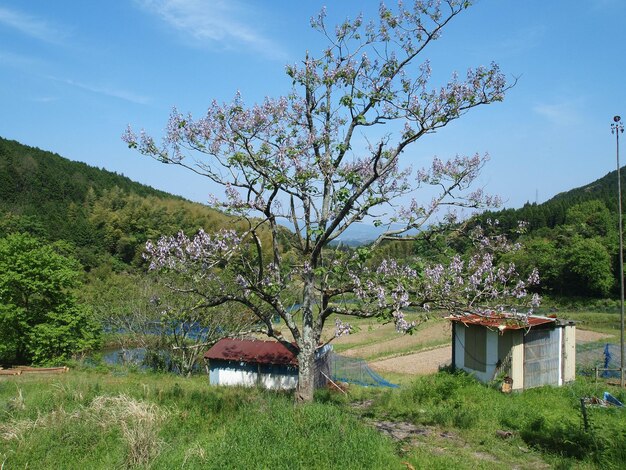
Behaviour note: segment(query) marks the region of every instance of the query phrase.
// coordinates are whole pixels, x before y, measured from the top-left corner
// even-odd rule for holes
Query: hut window
[[[465,367],[473,370],[485,372],[486,370],[486,329],[478,326],[470,325],[465,331],[465,339],[464,362]]]

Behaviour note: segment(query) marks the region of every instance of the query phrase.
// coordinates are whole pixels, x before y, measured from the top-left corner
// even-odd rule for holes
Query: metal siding
[[[560,335],[558,329],[532,329],[525,337],[524,354],[524,388],[530,388],[545,385],[558,385],[560,374]]]
[[[486,372],[487,360],[487,329],[481,326],[470,325],[466,330],[465,335],[464,360],[464,364],[466,368],[481,372]]]
[[[453,323],[454,328],[456,329],[454,337],[455,359],[455,363],[454,365],[456,368],[463,369],[465,368],[464,357],[464,350],[463,345],[465,341],[465,327],[460,323]]]
[[[503,363],[511,351],[513,344],[513,337],[514,335],[512,331],[505,331],[498,336],[498,362]],[[510,365],[507,369],[510,369]]]
[[[298,376],[297,368],[284,365],[250,364],[227,361],[212,360],[209,375],[210,383],[216,385],[223,385],[262,386],[269,389],[292,389],[297,386]]]

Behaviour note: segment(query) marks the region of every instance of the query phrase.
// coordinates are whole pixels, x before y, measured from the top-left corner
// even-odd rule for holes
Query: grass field
[[[276,393],[255,389],[211,387],[205,375],[185,379],[172,375],[104,368],[87,369],[79,366],[62,375],[0,376],[0,469],[208,468],[373,469],[461,469],[622,468],[626,459],[626,411],[618,408],[587,407],[589,426],[584,427],[580,404],[581,397],[601,397],[605,390],[626,402],[626,392],[606,384],[582,377],[574,383],[561,388],[543,387],[508,396],[463,374],[444,372],[418,377],[393,373],[384,377],[402,385],[398,390],[350,386],[345,394],[324,389],[317,392],[315,404],[294,407],[291,393]],[[343,354],[368,352],[370,358],[386,354],[393,358],[407,350],[425,348],[429,342],[447,342],[446,323],[437,321],[422,325],[415,336],[398,337],[390,326],[363,322],[358,333],[339,342]],[[579,313],[578,320],[600,332],[610,330],[614,318]]]
[[[620,325],[620,316],[618,312],[612,313],[589,311],[585,312],[575,311],[566,311],[568,312],[559,313],[559,317],[570,319],[576,322],[578,328],[588,330],[594,331],[610,335],[612,337],[607,339],[607,342],[619,343]]]
[[[589,408],[590,430],[584,431],[579,399],[584,396],[600,396],[607,386],[583,380],[567,387],[534,389],[521,394],[505,395],[464,375],[444,372],[416,379],[396,390],[351,387],[346,395],[326,390],[318,391],[315,404],[294,407],[291,395],[254,389],[209,387],[205,376],[188,379],[149,373],[119,373],[75,370],[59,376],[34,376],[2,377],[0,388],[0,462],[3,469],[24,468],[102,469],[107,468],[407,468],[621,468],[626,458],[626,413],[621,409]],[[611,390],[619,399],[626,400],[626,393]],[[498,437],[497,430],[509,433],[507,438]]]

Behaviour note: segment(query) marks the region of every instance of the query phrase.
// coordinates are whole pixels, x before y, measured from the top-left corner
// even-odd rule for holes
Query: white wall
[[[563,382],[567,383],[575,380],[576,356],[576,327],[573,325],[568,325],[563,328],[564,337],[563,340],[563,349],[564,355],[563,359],[564,363],[563,370]]]
[[[297,371],[294,371],[293,374],[267,374],[243,370],[231,368],[218,368],[211,371],[211,384],[220,385],[233,385],[256,386],[257,384],[269,389],[292,389],[296,388],[298,381]]]
[[[516,330],[511,332],[513,336],[511,356],[511,377],[513,381],[512,386],[512,390],[522,390],[524,386],[524,330]]]

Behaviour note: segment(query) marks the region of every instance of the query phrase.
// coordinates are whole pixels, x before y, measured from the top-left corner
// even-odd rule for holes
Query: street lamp
[[[611,131],[616,137],[617,178],[618,182],[618,196],[619,228],[619,255],[620,277],[620,386],[624,388],[624,300],[624,280],[623,257],[623,234],[622,211],[621,179],[619,157],[619,134],[624,132],[624,127],[620,116],[614,116],[611,126]]]

